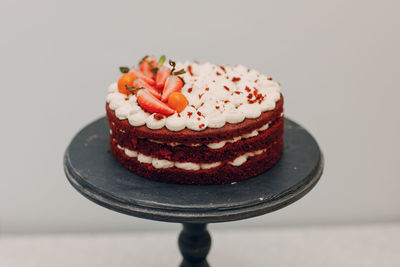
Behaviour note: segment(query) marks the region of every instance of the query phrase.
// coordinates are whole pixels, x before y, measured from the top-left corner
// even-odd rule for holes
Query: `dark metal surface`
[[[197,224],[185,223],[181,232],[179,236],[178,243],[180,251],[183,257],[182,264],[181,262],[180,267],[210,267],[206,259],[211,246],[211,237],[207,229],[207,224]]]
[[[323,168],[323,158],[317,143],[311,135],[303,128],[289,119],[285,119],[284,152],[280,160],[273,168],[258,176],[238,183],[223,185],[207,185],[201,186],[168,184],[152,181],[133,174],[121,166],[108,151],[109,145],[109,129],[105,118],[101,118],[87,126],[74,137],[65,154],[64,161],[64,168],[69,181],[83,195],[96,203],[113,210],[134,216],[155,220],[186,223],[208,223],[238,220],[261,215],[284,207],[294,202],[310,191],[320,178]]]

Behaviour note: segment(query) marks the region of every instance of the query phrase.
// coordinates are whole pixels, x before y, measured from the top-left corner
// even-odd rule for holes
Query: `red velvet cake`
[[[110,130],[111,151],[115,157],[124,167],[141,176],[161,182],[188,184],[221,184],[230,183],[256,176],[270,168],[278,161],[283,150],[283,101],[279,84],[266,76],[240,65],[232,66],[193,62],[176,63],[170,60],[168,65],[162,56],[158,62],[155,57],[149,56],[140,61],[138,68],[121,67],[122,76],[117,83],[110,84],[106,107]]]

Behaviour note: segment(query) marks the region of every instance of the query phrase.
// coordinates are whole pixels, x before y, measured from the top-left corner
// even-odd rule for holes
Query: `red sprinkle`
[[[204,94],[203,93],[198,95],[199,99],[201,99]]]
[[[209,90],[208,86],[207,88],[205,88],[206,91],[210,91]]]
[[[187,112],[188,117],[190,118],[192,116],[193,112]]]
[[[247,98],[250,99],[254,96],[253,95],[251,92],[250,94],[248,94]]]
[[[192,71],[192,67],[190,64],[188,67],[188,71],[191,76],[194,76]]]
[[[225,100],[224,102],[225,104],[231,102],[229,100]]]
[[[202,116],[202,113],[199,111],[197,111],[197,115]]]
[[[239,77],[233,77],[232,80],[232,82],[236,82],[241,80],[241,78]]]
[[[268,78],[266,79],[268,80],[272,80],[272,78],[270,77]]]
[[[249,92],[252,90],[247,86],[246,85],[245,89],[248,93]]]
[[[201,124],[200,123],[199,128],[203,128],[205,125],[206,124]]]
[[[220,107],[221,106],[216,106],[216,109],[219,109]]]
[[[191,87],[190,89],[189,87],[188,92],[191,93],[193,89]]]
[[[228,87],[224,85],[224,87],[228,92],[230,90],[229,87]]]
[[[200,121],[200,117],[198,117],[197,120]]]
[[[223,70],[226,74],[226,71],[224,67],[222,66],[218,66]]]
[[[216,72],[216,75],[219,76],[222,74],[220,72]]]
[[[162,114],[157,113],[157,114],[154,115],[154,118],[157,120],[161,120],[166,117]]]
[[[179,112],[177,116],[180,118],[181,116]]]
[[[258,79],[254,80],[254,83],[257,83],[258,81]]]
[[[239,91],[235,91],[233,92],[239,95],[242,93]]]

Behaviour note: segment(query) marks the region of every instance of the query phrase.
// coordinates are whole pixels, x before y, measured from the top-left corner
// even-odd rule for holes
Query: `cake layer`
[[[116,140],[112,138],[111,143],[119,149],[123,151],[127,157],[132,158],[136,158],[140,163],[144,163],[151,164],[157,169],[171,168],[174,167],[181,169],[187,170],[191,170],[210,169],[215,168],[219,166],[224,163],[226,163],[235,166],[239,166],[245,163],[249,158],[254,156],[259,155],[267,151],[267,148],[255,151],[247,152],[235,158],[230,161],[222,162],[222,161],[206,163],[186,162],[172,161],[164,159],[157,158],[150,156],[145,155],[137,151],[127,149],[117,144]]]
[[[278,117],[278,119],[273,122],[269,128],[261,132],[256,136],[240,140],[233,143],[228,143],[220,149],[212,149],[205,145],[195,146],[180,145],[174,146],[152,142],[144,138],[131,138],[131,136],[126,133],[120,132],[115,126],[111,125],[112,132],[111,137],[121,146],[130,150],[136,151],[148,156],[161,159],[166,159],[172,161],[185,162],[208,163],[223,161],[229,161],[234,159],[247,152],[264,149],[277,140],[281,140],[283,133],[283,117]]]
[[[186,128],[178,132],[172,132],[164,127],[157,130],[152,130],[145,126],[134,127],[130,125],[127,119],[121,120],[117,117],[114,111],[106,104],[107,115],[111,128],[117,129],[123,131],[130,139],[137,138],[145,138],[165,143],[176,142],[186,144],[203,144],[219,142],[223,140],[228,140],[241,135],[249,133],[263,126],[268,123],[273,123],[278,118],[280,118],[283,111],[283,97],[281,96],[280,100],[277,102],[274,110],[263,112],[257,119],[246,119],[242,122],[237,124],[226,123],[222,128],[208,128],[202,131],[194,131]]]
[[[272,143],[260,154],[249,157],[247,159],[244,163],[238,166],[234,166],[227,161],[222,162],[217,166],[209,169],[191,170],[187,170],[175,167],[165,168],[155,168],[152,163],[141,163],[137,157],[128,156],[122,148],[115,141],[111,140],[111,151],[116,158],[123,166],[136,174],[153,180],[172,183],[189,184],[224,184],[250,178],[258,175],[273,166],[278,161],[283,150],[283,146],[282,137]]]

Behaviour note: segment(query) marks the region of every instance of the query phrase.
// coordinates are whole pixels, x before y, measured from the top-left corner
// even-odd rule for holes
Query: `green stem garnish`
[[[187,72],[183,69],[181,69],[172,73],[174,75],[180,75],[185,73]]]
[[[130,68],[125,66],[121,66],[120,68],[119,66],[119,70],[122,72],[120,73],[124,73],[124,74],[129,72]]]
[[[161,67],[164,63],[166,59],[166,56],[164,55],[162,55],[159,60],[158,63],[158,67]]]
[[[137,88],[137,87],[125,85],[125,88],[133,94],[135,94],[138,90],[142,89],[146,89],[143,87]]]
[[[174,61],[170,60],[169,61],[169,65],[173,68],[171,70],[171,74],[175,71],[176,63]]]
[[[186,71],[183,69],[181,69],[177,71],[175,71],[176,67],[176,63],[174,61],[170,60],[169,59],[169,64],[172,68],[170,74],[173,75],[180,75],[185,73]]]

